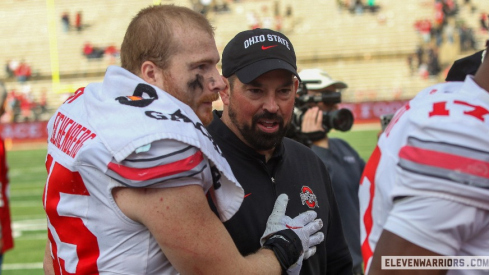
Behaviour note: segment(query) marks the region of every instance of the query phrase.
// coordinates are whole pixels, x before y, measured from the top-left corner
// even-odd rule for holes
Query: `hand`
[[[299,274],[303,259],[307,259],[316,253],[316,246],[324,240],[324,234],[318,231],[322,228],[323,224],[321,219],[316,219],[317,213],[311,210],[302,213],[293,219],[285,215],[285,211],[288,203],[288,196],[282,193],[277,199],[273,210],[268,220],[266,229],[261,239],[262,246],[271,239],[279,235],[279,239],[283,239],[288,237],[290,230],[300,239],[291,238],[290,241],[294,243],[293,245],[286,245],[274,243],[274,245],[280,246],[282,252],[281,257],[277,257],[283,268],[286,269],[288,274]],[[300,244],[294,246],[299,240]],[[301,251],[294,250],[299,248]]]
[[[309,109],[305,112],[302,120],[301,131],[302,132],[304,133],[317,132],[317,131],[324,132],[325,130],[322,125],[322,118],[323,120],[322,112],[319,108],[319,107],[316,106]]]

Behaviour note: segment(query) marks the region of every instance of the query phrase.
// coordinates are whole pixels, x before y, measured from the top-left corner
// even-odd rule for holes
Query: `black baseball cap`
[[[297,72],[296,57],[294,49],[289,39],[281,33],[268,29],[259,29],[248,30],[238,33],[226,46],[223,51],[222,58],[222,75],[227,78],[236,73],[239,80],[243,83],[249,83],[261,75],[267,72],[278,69],[282,69],[292,72],[300,81],[300,78]]]

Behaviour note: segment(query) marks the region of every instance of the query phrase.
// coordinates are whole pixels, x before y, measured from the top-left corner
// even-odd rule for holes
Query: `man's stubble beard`
[[[269,150],[274,148],[281,143],[286,133],[289,126],[290,122],[286,125],[284,125],[284,121],[282,117],[281,117],[276,114],[270,113],[266,111],[260,114],[255,114],[252,119],[251,125],[242,125],[238,122],[237,117],[237,113],[234,108],[234,105],[231,101],[228,107],[228,114],[232,123],[233,123],[240,133],[246,142],[254,149],[258,151],[262,151]],[[279,125],[279,129],[274,133],[266,133],[258,129],[257,125],[258,120],[264,118],[278,120]]]

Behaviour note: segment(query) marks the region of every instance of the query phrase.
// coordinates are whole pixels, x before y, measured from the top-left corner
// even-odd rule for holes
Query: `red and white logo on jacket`
[[[318,201],[316,196],[310,187],[306,186],[303,186],[301,189],[302,193],[301,191],[300,195],[303,206],[305,203],[309,208],[313,209],[316,207],[318,207],[319,209]]]

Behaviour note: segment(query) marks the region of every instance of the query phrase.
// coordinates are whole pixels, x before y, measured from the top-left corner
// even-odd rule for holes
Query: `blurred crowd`
[[[0,119],[2,123],[16,123],[21,122],[44,121],[49,118],[47,99],[47,88],[43,88],[41,89],[39,98],[33,98],[30,85],[24,85],[21,90],[13,89],[9,90],[7,96],[6,101],[5,112]]]
[[[477,45],[476,33],[479,31],[487,33],[487,16],[486,12],[467,1],[460,4],[456,1],[452,0],[435,0],[433,3],[433,17],[420,19],[415,22],[413,27],[419,35],[419,43],[414,52],[407,57],[407,62],[410,74],[419,76],[425,79],[430,77],[434,77],[448,70],[450,64],[442,64],[440,60],[440,50],[442,46],[447,45],[456,49],[458,53],[463,54],[475,51],[482,45]],[[460,15],[461,9],[468,9],[470,13],[475,15],[480,11],[480,29],[470,27],[466,21]]]

